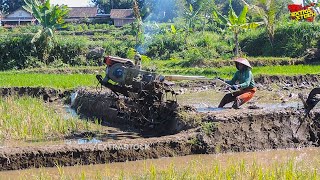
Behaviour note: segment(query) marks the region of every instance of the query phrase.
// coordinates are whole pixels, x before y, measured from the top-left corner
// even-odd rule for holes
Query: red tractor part
[[[122,58],[118,57],[110,56],[106,56],[104,60],[105,60],[105,64],[109,66],[111,66],[117,63],[120,63],[126,66],[127,67],[133,67],[134,65],[133,61],[132,61],[129,59]]]

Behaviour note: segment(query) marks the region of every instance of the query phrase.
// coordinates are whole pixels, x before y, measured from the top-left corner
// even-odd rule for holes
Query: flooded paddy
[[[71,167],[62,167],[44,168],[13,171],[8,171],[0,172],[1,179],[13,179],[20,178],[24,179],[42,177],[50,177],[50,179],[60,179],[61,177],[70,178],[77,178],[84,176],[87,178],[105,178],[140,177],[153,172],[151,171],[164,172],[172,170],[175,173],[186,171],[190,171],[194,173],[205,172],[209,173],[218,167],[222,171],[231,167],[236,168],[234,171],[238,171],[237,166],[242,164],[248,173],[255,165],[255,168],[261,167],[263,171],[272,168],[279,168],[283,165],[291,164],[303,171],[312,171],[319,172],[320,158],[320,148],[300,148],[296,149],[286,149],[272,150],[253,152],[227,153],[204,155],[192,155],[188,156],[154,159],[117,163],[104,164],[100,165],[77,166]],[[220,173],[216,171],[217,174]]]
[[[110,95],[108,91],[98,92],[92,89],[83,89],[74,95],[70,90],[66,96],[64,92],[42,90],[39,96],[38,89],[25,91],[35,97],[43,97],[47,107],[52,109],[66,121],[73,118],[83,121],[94,122],[98,121],[98,131],[93,130],[73,132],[68,136],[37,141],[28,140],[16,141],[4,141],[0,143],[0,160],[2,164],[1,170],[13,170],[44,167],[54,167],[58,164],[62,166],[69,166],[88,167],[79,165],[114,163],[120,162],[141,160],[146,159],[155,159],[166,160],[162,157],[172,157],[198,154],[215,154],[232,152],[242,152],[259,151],[269,149],[294,148],[301,147],[319,147],[317,132],[319,128],[318,123],[313,123],[319,116],[319,111],[314,111],[308,119],[304,119],[300,103],[297,96],[298,92],[308,93],[310,89],[288,88],[278,87],[271,91],[265,88],[259,89],[253,99],[239,110],[229,109],[231,104],[225,109],[216,108],[219,102],[227,92],[217,88],[201,88],[196,90],[191,87],[178,96],[179,107],[167,105],[158,117],[175,122],[162,127],[161,131],[152,123],[146,124],[136,123],[128,120],[129,116],[122,112],[119,113],[118,108],[127,109],[122,106],[125,101]],[[151,149],[141,150],[111,149],[107,147],[108,143],[113,143],[117,145],[130,144],[146,144]],[[70,97],[67,101],[61,97]],[[209,155],[203,159],[214,157]],[[249,108],[256,105],[257,109]],[[14,90],[20,92],[19,87]],[[190,161],[182,159],[176,161]],[[245,153],[240,155],[245,157]],[[25,94],[24,90],[21,94]]]
[[[283,91],[277,90],[279,91],[258,90],[253,98],[247,103],[242,106],[241,105],[241,109],[250,109],[254,106],[258,108],[270,109],[285,108],[295,108],[299,109],[303,107],[302,103],[298,98],[298,93],[303,92],[307,95],[308,91],[307,89],[303,91],[299,90]],[[207,90],[192,92],[187,92],[183,94],[178,96],[178,100],[179,104],[184,105],[188,105],[193,106],[198,109],[199,112],[203,112],[218,111],[224,110],[224,108],[217,108],[221,100],[226,93],[230,93],[229,91],[223,92],[216,90]],[[232,103],[225,105],[225,109],[231,109]]]

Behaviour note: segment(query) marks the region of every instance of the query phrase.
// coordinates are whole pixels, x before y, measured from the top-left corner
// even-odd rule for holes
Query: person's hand
[[[238,90],[240,88],[239,85],[233,85],[229,87],[231,88],[230,89],[234,90]]]
[[[217,77],[217,79],[222,81],[225,82],[225,80],[219,77]]]

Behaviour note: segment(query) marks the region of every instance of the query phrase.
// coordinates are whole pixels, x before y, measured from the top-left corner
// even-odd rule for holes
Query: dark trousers
[[[317,96],[319,93],[320,95],[320,88],[314,88],[309,94],[309,95],[306,101],[307,106],[306,108],[307,112],[311,111],[311,109],[313,109],[320,100]]]

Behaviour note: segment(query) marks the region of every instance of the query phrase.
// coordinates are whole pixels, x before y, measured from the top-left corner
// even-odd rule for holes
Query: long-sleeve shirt
[[[255,87],[255,83],[254,80],[253,75],[250,69],[245,69],[243,70],[238,70],[234,75],[231,81],[226,81],[226,82],[231,85],[236,85],[234,84],[239,83],[240,89],[253,88]]]

